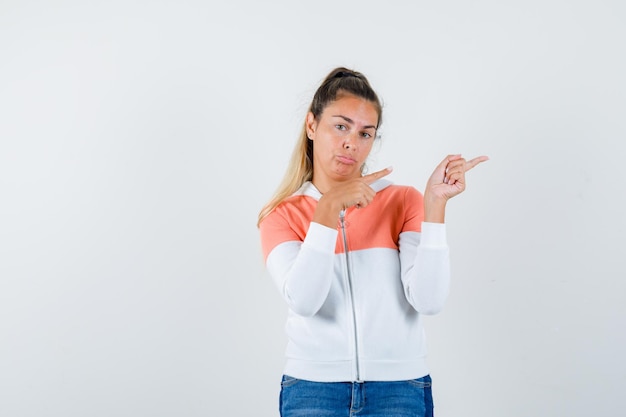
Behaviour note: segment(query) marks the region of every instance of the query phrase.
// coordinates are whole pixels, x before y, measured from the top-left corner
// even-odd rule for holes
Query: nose
[[[344,149],[349,150],[356,150],[357,145],[358,141],[358,133],[357,132],[346,135],[344,142]]]

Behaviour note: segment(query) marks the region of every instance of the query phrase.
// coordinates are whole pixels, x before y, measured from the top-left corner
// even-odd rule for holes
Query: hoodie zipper
[[[340,215],[340,222],[343,240],[344,251],[346,263],[347,279],[351,309],[354,340],[355,366],[355,370],[356,382],[361,382],[360,375],[359,352],[359,347],[357,329],[357,322],[352,277],[350,265],[350,260],[348,251],[347,238],[345,227],[345,210],[341,210]]]

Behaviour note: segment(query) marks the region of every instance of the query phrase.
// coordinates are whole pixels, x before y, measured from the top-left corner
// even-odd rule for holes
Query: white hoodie
[[[333,229],[311,221],[321,194],[309,181],[300,190],[277,206],[260,224],[262,246],[268,270],[289,307],[286,330],[289,340],[286,352],[287,360],[284,373],[296,378],[322,382],[413,380],[428,374],[425,342],[421,320],[421,314],[435,314],[441,310],[447,296],[450,278],[448,249],[444,224],[423,222],[423,196],[412,187],[391,185],[387,180],[379,180],[371,185],[377,193],[373,201],[364,208],[350,208],[343,212],[337,228]]]

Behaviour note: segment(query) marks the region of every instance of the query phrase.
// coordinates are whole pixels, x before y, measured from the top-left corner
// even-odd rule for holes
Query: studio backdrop
[[[371,171],[393,165],[390,181],[423,189],[432,170],[447,154],[488,155],[491,160],[468,173],[467,192],[449,202],[446,218],[452,265],[452,290],[443,313],[425,319],[436,414],[441,417],[615,416],[624,410],[626,295],[624,147],[626,106],[625,3],[617,0],[448,1],[444,2],[362,1],[142,1],[4,0],[0,2],[0,415],[8,417],[277,416],[279,387],[284,358],[286,306],[264,268],[256,224],[258,212],[279,185],[315,88],[333,67],[346,66],[365,73],[384,102],[384,123],[368,164]]]

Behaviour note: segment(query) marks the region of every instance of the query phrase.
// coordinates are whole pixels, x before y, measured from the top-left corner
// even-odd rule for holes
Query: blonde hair
[[[360,73],[339,66],[330,72],[319,87],[314,96],[308,111],[317,119],[320,117],[325,107],[337,99],[340,94],[344,93],[356,96],[372,102],[376,106],[378,113],[378,128],[382,122],[382,106],[378,97],[365,77]],[[312,181],[314,169],[313,162],[313,141],[308,138],[306,128],[306,119],[293,152],[286,172],[276,192],[267,204],[261,210],[258,217],[257,226],[284,200],[293,194],[307,181]]]

